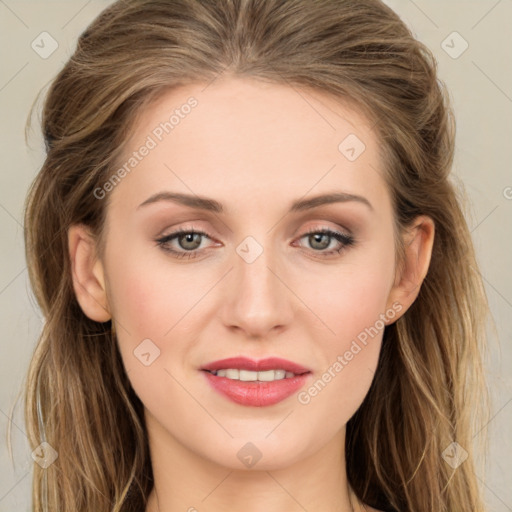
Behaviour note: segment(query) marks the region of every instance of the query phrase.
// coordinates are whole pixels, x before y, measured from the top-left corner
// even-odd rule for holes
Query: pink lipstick
[[[219,393],[236,403],[247,406],[259,407],[272,405],[280,402],[289,397],[303,387],[311,374],[311,370],[296,363],[280,358],[273,357],[264,359],[258,361],[242,357],[234,357],[213,362],[206,365],[201,368],[209,384]]]

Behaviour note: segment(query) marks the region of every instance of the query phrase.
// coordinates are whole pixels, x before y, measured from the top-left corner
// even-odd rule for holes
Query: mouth
[[[227,368],[229,369],[209,370],[204,370],[218,377],[224,377],[231,380],[246,382],[272,382],[280,380],[292,378],[310,372],[304,372],[299,374],[281,369],[274,369],[262,371],[253,371],[234,368]]]
[[[279,358],[269,358],[258,361],[240,357],[216,361],[205,366],[201,370],[212,388],[231,401],[241,405],[259,407],[273,405],[286,399],[303,387],[311,374],[311,370],[296,363]]]
[[[254,372],[277,371],[285,370],[285,378],[287,372],[296,375],[300,375],[311,371],[310,369],[292,361],[277,357],[268,357],[260,360],[256,360],[241,356],[239,357],[233,357],[215,361],[207,364],[200,369],[212,372],[222,370],[233,370]]]

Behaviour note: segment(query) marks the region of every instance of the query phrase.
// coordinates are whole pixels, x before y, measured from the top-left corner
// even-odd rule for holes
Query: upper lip
[[[263,371],[275,369],[282,369],[297,374],[309,373],[311,370],[291,361],[276,357],[272,357],[256,360],[244,357],[233,357],[212,362],[207,364],[200,369],[203,370],[213,371],[223,369],[240,369],[252,371]]]

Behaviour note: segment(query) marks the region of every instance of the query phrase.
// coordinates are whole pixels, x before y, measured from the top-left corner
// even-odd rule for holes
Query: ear
[[[71,268],[74,291],[80,306],[86,316],[95,321],[100,322],[105,322],[112,318],[108,305],[105,284],[103,266],[101,262],[96,256],[96,244],[94,238],[86,226],[82,225],[73,225],[68,230],[68,245],[71,262]]]
[[[389,294],[387,307],[390,308],[393,303],[398,302],[402,307],[399,313],[388,324],[392,323],[402,316],[417,298],[423,281],[427,274],[430,263],[435,233],[435,225],[433,220],[427,216],[418,216],[407,230],[404,239],[404,260],[402,268],[398,270],[395,276],[395,280]]]

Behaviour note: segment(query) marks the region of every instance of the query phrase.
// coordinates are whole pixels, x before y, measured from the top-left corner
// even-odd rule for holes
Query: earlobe
[[[435,225],[433,220],[427,216],[418,216],[407,232],[404,239],[404,260],[400,275],[396,276],[395,281],[389,295],[388,302],[388,307],[397,301],[402,307],[400,314],[392,320],[395,321],[406,312],[418,296],[421,286],[428,272],[430,264],[435,233]]]
[[[73,225],[68,230],[68,246],[71,263],[71,267],[73,286],[77,300],[84,313],[91,319],[98,322],[105,322],[112,318],[109,310],[106,292],[104,273],[102,262],[96,256],[96,246],[94,238],[85,225]]]

